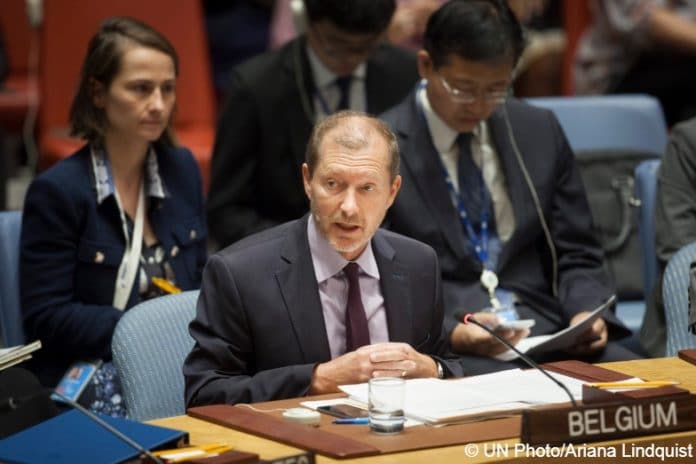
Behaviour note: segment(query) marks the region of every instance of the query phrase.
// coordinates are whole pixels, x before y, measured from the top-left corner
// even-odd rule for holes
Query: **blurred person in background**
[[[314,123],[339,110],[351,109],[377,114],[394,105],[406,95],[417,79],[415,54],[385,43],[383,37],[395,9],[395,0],[304,0],[308,23],[307,31],[278,50],[260,55],[235,68],[225,104],[218,125],[212,162],[211,183],[208,199],[208,222],[212,239],[217,247],[222,248],[248,235],[303,215],[308,209],[309,203],[301,187],[300,170],[307,141]]]
[[[669,126],[696,115],[696,93],[694,89],[694,76],[696,72],[696,0],[594,0],[591,4],[593,21],[580,41],[575,60],[574,83],[577,94],[603,94],[644,93],[654,96],[660,101]]]
[[[613,293],[603,268],[603,253],[592,232],[592,217],[575,159],[560,124],[551,111],[535,107],[508,95],[514,69],[526,45],[521,25],[505,0],[452,0],[433,13],[427,24],[423,49],[417,55],[422,80],[403,102],[380,116],[395,131],[401,153],[403,182],[400,192],[386,216],[386,226],[393,231],[426,243],[435,249],[442,274],[445,323],[454,352],[461,354],[468,373],[477,374],[523,366],[520,360],[508,362],[498,358],[507,348],[481,328],[463,323],[464,314],[477,312],[477,318],[493,327],[519,318],[534,320],[531,335],[550,335],[577,323]],[[634,354],[611,340],[630,333],[609,310],[583,333],[578,342],[564,351],[543,355],[543,361],[578,358],[593,362],[635,358]],[[498,328],[499,335],[514,345],[531,332],[527,328]]]
[[[657,176],[657,184],[655,208],[655,221],[656,247],[659,269],[653,294],[646,300],[646,311],[641,328],[640,335],[641,343],[652,357],[665,357],[666,341],[666,321],[662,293],[664,272],[671,257],[682,247],[696,241],[696,118],[691,118],[676,125],[672,130],[666,151],[661,161]]]

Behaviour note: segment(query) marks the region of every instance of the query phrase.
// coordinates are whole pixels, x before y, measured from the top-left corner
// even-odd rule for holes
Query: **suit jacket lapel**
[[[376,114],[389,107],[393,97],[393,92],[389,91],[388,87],[390,83],[385,81],[382,77],[389,74],[384,70],[385,64],[376,59],[374,53],[367,62],[365,82],[366,107],[368,114]]]
[[[532,200],[518,162],[502,110],[498,109],[489,119],[488,123],[492,141],[495,145],[505,177],[505,181],[515,218],[515,230],[513,234],[503,247],[499,259],[499,268],[503,268],[511,257],[511,252],[514,248],[511,244],[515,241],[520,231],[520,227],[528,220],[530,213],[535,215]]]
[[[439,156],[433,144],[428,126],[417,105],[415,92],[412,92],[406,101],[401,105],[406,105],[394,129],[404,142],[400,142],[402,160],[412,174],[412,179],[436,220],[439,228],[444,234],[455,256],[462,258],[468,257],[464,233],[458,213],[451,200],[450,194],[443,174],[441,165],[437,157]]]
[[[305,148],[315,121],[314,102],[314,83],[306,49],[306,40],[303,36],[288,44],[284,58],[284,65],[286,74],[287,84],[292,90],[286,93],[290,99],[285,106],[291,142],[291,150],[298,166],[304,162]]]
[[[408,270],[396,261],[394,250],[384,237],[382,232],[378,230],[372,241],[373,251],[380,274],[380,286],[384,300],[390,341],[397,342],[413,343],[412,336],[412,310],[409,290],[412,284]]]
[[[328,361],[331,357],[320,298],[307,237],[307,224],[308,214],[303,219],[296,221],[290,228],[281,252],[281,264],[275,275],[299,345],[302,351],[305,362]]]

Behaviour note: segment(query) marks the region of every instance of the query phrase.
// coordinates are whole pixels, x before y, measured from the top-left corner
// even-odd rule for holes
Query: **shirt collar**
[[[448,125],[433,109],[428,97],[426,89],[427,82],[424,78],[418,87],[416,98],[419,105],[424,113],[434,146],[439,153],[446,153],[450,151],[455,143],[459,133]],[[481,121],[472,131],[474,138],[479,138],[481,134],[485,131],[486,121]]]
[[[335,80],[338,76],[326,67],[309,45],[307,45],[306,49],[316,88],[323,89],[331,85],[333,85]],[[366,74],[366,66],[365,62],[361,62],[356,68],[351,75],[355,78],[365,79]]]
[[[95,183],[95,187],[97,195],[97,203],[101,204],[103,200],[114,194],[115,190],[111,166],[107,152],[103,149],[91,146],[90,157]],[[163,182],[159,173],[159,168],[156,153],[151,146],[146,157],[145,184],[145,192],[147,196],[155,198],[163,199],[168,196]]]
[[[337,252],[320,232],[313,214],[310,214],[307,229],[309,245],[316,276],[317,283],[320,284],[339,273],[349,262]],[[356,260],[353,261],[359,265],[363,272],[373,278],[379,280],[380,276],[370,241],[370,243]]]

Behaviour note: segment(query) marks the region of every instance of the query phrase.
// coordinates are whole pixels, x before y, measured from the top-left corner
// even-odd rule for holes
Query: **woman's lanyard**
[[[502,305],[495,295],[495,291],[499,283],[499,279],[493,270],[487,268],[488,264],[489,238],[488,229],[489,207],[491,203],[490,195],[485,184],[482,169],[478,173],[481,178],[481,199],[480,234],[477,234],[467,212],[461,188],[457,190],[451,177],[439,153],[437,157],[452,200],[456,206],[460,220],[473,247],[475,254],[483,268],[480,278],[481,283],[488,293],[491,306],[495,309],[500,309]],[[420,112],[427,126],[428,122],[420,101],[420,93],[416,93],[416,98]],[[419,87],[419,92],[425,92],[425,86],[423,82]]]
[[[117,191],[114,187],[114,193],[118,207],[126,244],[123,257],[119,267],[116,282],[113,299],[113,306],[120,310],[124,310],[127,304],[134,284],[136,273],[139,268],[140,258],[142,247],[144,222],[145,208],[145,195],[144,180],[140,183],[138,201],[132,237],[129,236],[127,220]]]

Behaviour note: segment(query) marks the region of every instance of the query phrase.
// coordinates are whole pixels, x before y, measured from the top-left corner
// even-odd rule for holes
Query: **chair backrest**
[[[652,208],[643,208],[639,211],[633,211],[636,203],[632,198],[643,186],[636,186],[635,178],[637,165],[647,159],[662,158],[668,139],[667,126],[659,101],[650,96],[634,94],[585,97],[553,97],[528,99],[530,104],[550,109],[557,117],[577,158],[592,210],[595,229],[606,253],[608,269],[616,280],[620,301],[642,298],[651,292],[654,279],[654,226],[643,232],[642,224],[652,225],[652,219],[646,219],[652,212]],[[653,194],[645,200],[652,206],[654,202],[654,189],[645,192]],[[646,240],[639,238],[646,232]],[[647,214],[644,221],[642,212]],[[637,271],[640,265],[642,272]]]
[[[656,199],[657,174],[660,164],[660,160],[649,160],[641,162],[636,168],[634,176],[635,182],[635,197],[640,200],[639,215],[639,237],[643,254],[642,272],[644,289],[646,297],[652,293],[656,280],[657,270],[658,266],[655,243],[655,227],[654,214]]]
[[[19,247],[22,215],[20,211],[5,211],[0,213],[0,345],[11,346],[20,345],[25,342],[19,291]]]
[[[199,290],[195,290],[152,299],[139,304],[125,312],[116,326],[112,340],[113,360],[121,382],[127,414],[132,419],[140,421],[185,414],[184,394],[183,361],[194,345],[194,341],[188,333],[189,322],[194,319]]]
[[[611,149],[653,153],[660,156],[664,153],[668,135],[666,122],[660,104],[655,98],[645,95],[608,95],[602,96],[556,97],[532,98],[528,99],[528,103],[552,110],[558,118],[572,148],[575,152]]]
[[[10,67],[10,76],[15,75],[26,76],[29,66],[29,55],[31,39],[31,29],[29,20],[26,14],[26,0],[3,0],[0,10],[0,30],[2,30],[5,41],[5,45]]]
[[[696,241],[683,247],[676,253],[672,257],[669,261],[663,277],[663,296],[666,324],[666,345],[665,356],[675,356],[680,349],[696,348],[696,336],[688,331],[688,317],[689,305],[688,300],[689,272],[691,263],[696,260]]]
[[[37,95],[30,74],[34,71],[36,59],[30,60],[30,54],[38,43],[38,34],[32,31],[26,12],[26,0],[2,0],[0,7],[0,32],[9,64],[8,74],[4,83],[4,88],[0,90],[0,126],[14,134],[20,134],[23,128],[24,121],[30,104],[36,99]]]

